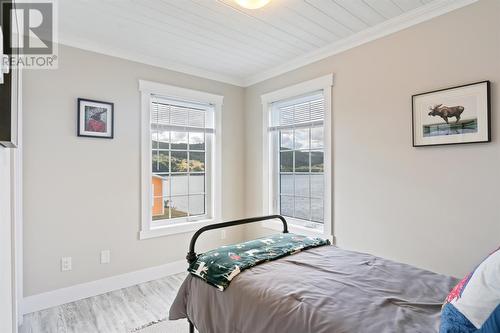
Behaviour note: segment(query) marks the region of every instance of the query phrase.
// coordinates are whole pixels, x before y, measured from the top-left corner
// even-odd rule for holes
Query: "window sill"
[[[139,239],[141,240],[148,239],[165,236],[194,232],[204,226],[220,222],[219,220],[215,219],[207,219],[198,221],[188,222],[164,226],[153,228],[149,230],[141,230],[139,234]]]
[[[334,243],[334,239],[333,235],[325,234],[323,230],[319,230],[305,227],[292,224],[287,219],[288,228],[289,232],[307,236],[314,237],[322,237],[326,239],[330,240],[330,242]],[[283,225],[281,221],[271,220],[262,222],[262,227],[282,232],[283,230]]]

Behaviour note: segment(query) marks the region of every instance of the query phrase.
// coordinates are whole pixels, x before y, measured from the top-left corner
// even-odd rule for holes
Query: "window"
[[[206,177],[207,150],[210,153],[213,131],[213,107],[209,105],[202,105],[186,102],[177,101],[157,96],[151,96],[151,115],[152,175],[152,220],[157,224],[181,221],[189,217],[207,217],[207,183],[210,179]]]
[[[268,188],[268,197],[264,199],[264,207],[267,213],[273,213],[285,216],[290,224],[299,228],[331,235],[331,187],[330,132],[331,86],[332,76],[327,76],[262,96],[265,111],[264,174],[264,186]]]
[[[220,193],[220,148],[220,115],[222,97],[201,92],[144,81],[140,81],[140,89],[142,93],[142,124],[143,128],[142,139],[142,169],[143,193],[141,238],[147,238],[159,235],[190,231],[200,227],[200,223],[213,222],[220,213],[219,203]],[[219,165],[219,172],[216,172],[215,164]]]
[[[283,102],[277,102],[272,105],[270,130],[273,144],[273,150],[277,159],[275,174],[277,182],[275,191],[275,209],[280,215],[295,218],[297,223],[313,228],[321,227],[315,224],[324,224],[324,141],[323,137],[324,125],[324,101],[322,93],[311,94],[311,95]]]

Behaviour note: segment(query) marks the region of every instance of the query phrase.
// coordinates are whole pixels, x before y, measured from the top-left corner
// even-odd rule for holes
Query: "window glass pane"
[[[310,175],[311,179],[311,196],[314,197],[320,197],[320,198],[324,197],[324,176],[321,174],[312,174]]]
[[[203,172],[205,169],[205,153],[203,152],[191,152],[189,153],[190,161],[190,165],[189,163],[190,171],[193,172]]]
[[[310,103],[308,102],[304,102],[306,103],[295,104],[294,123],[296,124],[305,122],[310,121]]]
[[[182,106],[179,106],[171,105],[170,110],[170,124],[174,125],[183,126],[187,126],[188,124],[188,113],[190,109]]]
[[[153,150],[158,149],[158,133],[156,131],[152,130],[151,134],[152,138],[152,148]]]
[[[293,130],[284,130],[280,131],[280,150],[292,150],[293,148]]]
[[[154,197],[153,200],[152,214],[153,220],[158,220],[169,219],[169,217],[168,198],[160,197]]]
[[[311,153],[311,172],[323,172],[324,170],[324,155],[322,151],[314,151],[312,152]]]
[[[169,152],[167,151],[159,151],[158,154],[158,171],[161,172],[169,172]]]
[[[158,140],[159,148],[162,149],[169,149],[170,133],[169,131],[159,131],[158,134]]]
[[[310,196],[310,178],[309,174],[304,175],[300,174],[299,175],[295,175],[295,195],[302,196]]]
[[[309,172],[309,152],[299,151],[295,151],[295,172]]]
[[[287,196],[283,195],[281,196],[280,197],[280,214],[286,216],[293,217],[293,210],[294,200],[293,196]]]
[[[151,117],[152,123],[165,124],[169,124],[170,114],[170,106],[162,103],[158,103],[154,102],[153,105]]]
[[[191,174],[189,177],[189,192],[192,193],[204,193],[205,191],[205,174]]]
[[[310,200],[309,198],[295,197],[295,213],[294,217],[301,219],[309,220],[310,218]]]
[[[153,174],[152,179],[152,186],[153,196],[158,197],[166,197],[170,195],[170,186],[168,174]]]
[[[172,186],[171,191],[172,191],[172,195],[181,195],[188,194],[188,176],[186,175],[172,175],[171,178],[172,182]]]
[[[171,134],[171,148],[174,149],[180,149],[187,150],[188,137],[188,133],[186,132],[180,132],[172,131]]]
[[[201,215],[205,214],[205,196],[203,195],[192,195],[190,196],[189,197],[189,215]]]
[[[288,152],[289,151],[285,152],[281,152],[280,155],[280,171],[283,172],[293,172],[293,153],[292,151]]]
[[[281,194],[288,194],[293,195],[294,193],[294,176],[292,175],[286,175],[286,174],[280,176],[280,180]]]
[[[205,148],[205,134],[203,133],[195,133],[191,132],[190,134],[189,132],[189,149],[192,150],[204,150]]]
[[[311,149],[314,149],[323,148],[323,127],[315,127],[311,129]]]
[[[323,223],[324,221],[323,215],[324,210],[323,205],[323,200],[321,199],[313,199],[315,198],[311,199],[311,219],[316,222]]]
[[[325,107],[324,106],[324,100],[325,99],[321,98],[314,101],[311,101],[310,105],[311,109],[311,119],[312,121],[319,120],[324,120],[324,111]]]
[[[295,149],[309,149],[309,135],[310,129],[308,128],[303,128],[299,129],[295,129]]]
[[[289,125],[294,123],[294,107],[293,105],[291,106],[282,107],[279,109],[280,117],[279,115],[280,120],[280,122],[279,120],[280,125]]]
[[[207,113],[203,110],[193,110],[193,109],[189,111],[189,126],[191,127],[195,127],[204,128],[205,126],[205,113]]]
[[[158,155],[158,151],[154,150],[152,152],[152,172],[157,172],[159,171],[158,162],[159,158]]]
[[[185,217],[189,214],[187,214],[188,210],[188,196],[174,196],[176,197],[171,197],[171,201],[169,202],[171,209],[171,218],[174,218]]]
[[[187,151],[171,151],[171,157],[172,161],[171,162],[172,172],[187,172]]]

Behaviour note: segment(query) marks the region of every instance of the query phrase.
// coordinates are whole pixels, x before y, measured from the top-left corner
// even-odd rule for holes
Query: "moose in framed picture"
[[[475,83],[412,95],[412,115],[413,147],[437,145],[443,145],[486,142],[491,142],[491,124],[490,81],[484,81]]]

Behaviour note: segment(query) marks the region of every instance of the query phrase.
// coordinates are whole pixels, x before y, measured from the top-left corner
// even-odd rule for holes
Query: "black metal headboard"
[[[203,232],[211,230],[224,228],[239,225],[257,222],[267,220],[276,219],[280,219],[283,224],[283,233],[288,233],[288,226],[286,221],[284,217],[279,215],[268,215],[270,216],[256,217],[250,218],[218,223],[213,224],[205,226],[196,231],[196,233],[192,236],[189,247],[189,251],[187,254],[186,258],[189,264],[197,260],[197,256],[195,250],[195,245],[198,238]]]

